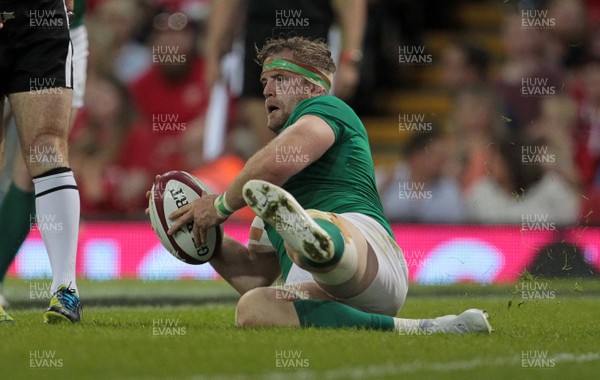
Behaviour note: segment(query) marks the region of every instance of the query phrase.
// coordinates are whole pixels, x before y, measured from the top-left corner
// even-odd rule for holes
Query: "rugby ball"
[[[220,247],[222,242],[223,232],[222,225],[212,227],[207,231],[206,244],[201,245],[196,242],[193,233],[193,222],[188,223],[172,235],[168,235],[167,231],[174,222],[168,218],[171,213],[201,197],[205,194],[210,194],[209,190],[195,177],[185,171],[170,171],[158,177],[153,184],[149,201],[149,214],[152,227],[163,245],[175,258],[186,263],[196,265],[208,262]]]

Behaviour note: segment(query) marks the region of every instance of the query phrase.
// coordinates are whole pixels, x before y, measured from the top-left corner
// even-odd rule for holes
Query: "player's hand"
[[[151,192],[152,191],[148,190],[145,195],[146,195],[146,197],[150,202],[151,193]],[[149,208],[148,206],[145,210],[145,214],[148,215],[149,215]],[[160,175],[156,175],[155,177],[155,181],[157,181],[159,179]]]
[[[218,225],[227,220],[227,218],[220,217],[216,212],[214,205],[217,195],[205,195],[200,198],[187,205],[180,208],[169,216],[169,220],[176,220],[167,232],[170,236],[171,235],[187,224],[193,221],[193,231],[194,239],[201,245],[206,244],[206,232],[208,228]]]
[[[145,195],[148,200],[150,200],[151,194],[152,193],[148,190]],[[145,214],[148,215],[149,215],[149,207],[145,208]]]

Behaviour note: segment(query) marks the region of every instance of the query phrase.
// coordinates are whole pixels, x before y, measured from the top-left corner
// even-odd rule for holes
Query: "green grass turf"
[[[83,323],[75,325],[43,325],[41,308],[19,306],[10,311],[17,322],[0,325],[0,379],[42,378],[111,379],[197,379],[210,378],[233,379],[253,378],[262,379],[393,379],[470,379],[480,377],[486,379],[596,379],[600,370],[599,281],[556,281],[548,282],[546,290],[554,292],[554,298],[524,299],[514,286],[493,286],[461,285],[446,287],[413,287],[401,314],[404,318],[418,318],[459,312],[471,307],[485,308],[489,312],[495,332],[491,335],[450,336],[436,335],[403,336],[390,332],[347,330],[289,329],[240,330],[234,326],[234,304],[198,304],[221,296],[231,300],[233,294],[224,283],[115,281],[109,282],[80,282],[80,292],[97,306],[86,306]],[[6,293],[13,299],[28,298],[28,281],[7,280]],[[99,306],[126,295],[146,298],[147,306]],[[535,364],[547,367],[523,368],[521,359],[524,353],[549,356]],[[172,296],[195,305],[169,306],[149,306]],[[277,355],[286,359],[295,354],[299,368],[277,366]],[[153,322],[164,323],[176,321],[177,327],[167,331],[153,326]],[[290,364],[288,360],[281,360],[280,365]]]

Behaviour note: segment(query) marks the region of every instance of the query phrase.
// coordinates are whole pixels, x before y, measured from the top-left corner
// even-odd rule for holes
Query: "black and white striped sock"
[[[80,213],[80,200],[79,193],[71,168],[57,168],[33,178],[36,197],[36,217],[39,229],[46,247],[52,271],[53,279],[51,291],[56,291],[59,285],[66,284],[77,290],[76,283],[76,259]]]

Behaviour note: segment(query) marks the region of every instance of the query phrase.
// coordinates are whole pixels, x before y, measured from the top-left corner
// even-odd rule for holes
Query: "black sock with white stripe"
[[[80,197],[73,174],[70,168],[56,168],[33,178],[36,197],[36,216],[38,227],[46,247],[52,271],[53,279],[51,291],[56,291],[59,285],[66,284],[77,290],[76,281],[76,257],[79,227],[80,209]]]

